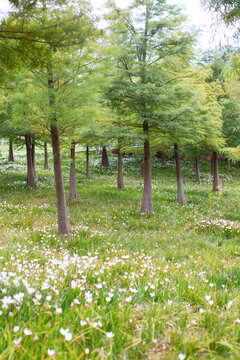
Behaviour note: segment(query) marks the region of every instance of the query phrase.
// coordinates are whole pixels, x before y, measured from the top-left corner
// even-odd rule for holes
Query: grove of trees
[[[222,153],[227,157],[230,171],[230,159],[239,160],[240,102],[240,54],[238,48],[230,48],[215,52],[209,51],[200,55],[195,50],[198,34],[186,29],[185,18],[178,7],[171,4],[166,0],[136,0],[126,9],[119,8],[113,3],[109,4],[105,16],[106,26],[101,30],[101,23],[93,14],[90,3],[83,1],[51,0],[32,1],[28,0],[11,0],[12,9],[7,18],[1,20],[0,29],[0,83],[0,137],[9,140],[9,161],[15,161],[11,144],[25,142],[27,157],[27,186],[34,188],[37,184],[35,165],[35,146],[41,146],[46,151],[44,168],[48,169],[47,147],[52,146],[56,192],[59,235],[71,235],[61,163],[61,148],[68,149],[71,159],[69,200],[77,199],[75,163],[75,149],[78,144],[86,148],[86,176],[90,177],[89,164],[89,147],[103,147],[102,167],[109,167],[106,148],[110,145],[118,153],[118,174],[117,185],[120,190],[124,188],[122,165],[122,155],[137,149],[142,154],[144,185],[140,213],[153,214],[151,163],[151,154],[158,152],[176,158],[177,198],[181,204],[186,204],[181,169],[181,159],[186,158],[194,160],[196,167],[196,181],[200,183],[199,157],[212,155],[213,192],[219,191],[218,158]],[[239,19],[239,2],[221,1],[205,1],[205,5],[220,13],[224,21],[236,24]]]

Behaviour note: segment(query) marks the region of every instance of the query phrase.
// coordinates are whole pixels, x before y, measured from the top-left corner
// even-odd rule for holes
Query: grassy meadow
[[[139,215],[144,180],[140,175],[141,159],[137,157],[125,157],[123,163],[125,190],[117,190],[117,158],[110,156],[110,169],[101,169],[100,158],[91,153],[91,179],[85,178],[85,157],[83,152],[77,152],[76,159],[78,200],[68,202],[68,210],[73,234],[71,238],[58,238],[57,233],[56,202],[51,158],[49,171],[43,171],[43,153],[39,150],[37,154],[37,189],[26,188],[26,157],[19,151],[15,158],[15,164],[9,164],[5,155],[0,160],[0,359],[59,359],[64,360],[87,359],[153,360],[166,359],[240,359],[240,164],[233,165],[231,173],[226,172],[226,162],[220,162],[220,174],[223,180],[223,195],[211,194],[212,180],[210,173],[210,163],[201,161],[200,166],[202,185],[195,184],[194,162],[184,161],[182,165],[185,193],[187,204],[183,206],[176,202],[176,185],[175,164],[173,160],[168,161],[164,169],[156,157],[152,162],[154,215]],[[69,171],[69,161],[67,154],[62,157],[66,189],[68,193]]]

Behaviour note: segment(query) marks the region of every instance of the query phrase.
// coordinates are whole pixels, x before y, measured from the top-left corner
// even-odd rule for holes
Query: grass
[[[91,179],[86,179],[84,175],[84,153],[77,152],[77,188],[79,200],[67,203],[73,235],[70,239],[58,238],[57,233],[54,182],[51,164],[50,171],[43,171],[43,155],[40,150],[37,154],[38,189],[27,189],[25,156],[18,153],[15,164],[8,164],[5,157],[0,158],[0,290],[0,359],[119,359],[123,360],[138,359],[240,359],[240,292],[239,288],[240,280],[240,225],[239,164],[235,165],[231,173],[227,173],[224,163],[220,163],[220,172],[223,179],[223,196],[217,196],[211,193],[210,163],[201,162],[202,185],[194,183],[194,165],[190,162],[182,162],[187,205],[183,206],[176,202],[176,183],[174,161],[168,161],[166,168],[162,168],[158,159],[153,158],[153,183],[154,215],[139,215],[143,184],[143,180],[140,176],[141,159],[133,157],[124,158],[124,179],[126,188],[120,192],[116,187],[116,157],[110,157],[111,169],[101,169],[99,158],[91,154]],[[69,160],[64,156],[63,168],[67,192]]]

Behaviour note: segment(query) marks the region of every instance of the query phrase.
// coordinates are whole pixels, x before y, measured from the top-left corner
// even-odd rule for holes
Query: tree
[[[202,0],[203,5],[212,11],[216,13],[228,24],[232,24],[237,22],[240,18],[240,5],[239,0]]]
[[[78,54],[84,46],[87,40],[95,34],[95,29],[93,25],[93,21],[90,17],[90,10],[87,3],[76,6],[61,6],[65,2],[51,0],[45,1],[41,0],[38,7],[28,10],[27,16],[24,22],[20,21],[20,17],[10,17],[7,21],[1,28],[1,37],[8,41],[10,37],[11,41],[15,41],[14,45],[16,50],[22,51],[23,47],[33,55],[39,70],[35,70],[36,78],[40,74],[44,76],[43,86],[47,89],[48,99],[48,125],[50,130],[53,152],[54,170],[56,190],[58,217],[58,231],[59,235],[69,235],[71,232],[67,213],[65,192],[64,187],[61,163],[60,142],[60,135],[59,131],[64,124],[64,118],[59,118],[57,95],[60,96],[61,88],[66,84],[58,78],[59,71],[66,71],[67,65],[71,62],[71,58],[74,53]],[[15,36],[9,36],[9,27],[15,34]],[[71,81],[72,78],[67,80],[67,84]],[[51,6],[58,3],[58,7]],[[21,45],[15,45],[16,43]]]
[[[114,76],[111,84],[106,92],[107,97],[111,106],[117,110],[120,114],[135,120],[135,122],[142,126],[144,141],[144,188],[140,212],[149,214],[153,213],[151,167],[150,137],[151,127],[155,120],[161,118],[161,107],[158,106],[161,102],[161,96],[164,92],[164,85],[169,79],[166,72],[162,70],[162,63],[164,59],[169,59],[173,56],[185,57],[189,56],[189,49],[193,42],[193,36],[179,29],[184,18],[176,7],[167,4],[165,0],[136,0],[132,6],[126,11],[115,8],[110,16],[112,27],[111,39],[115,44],[115,52],[114,61],[116,68]]]

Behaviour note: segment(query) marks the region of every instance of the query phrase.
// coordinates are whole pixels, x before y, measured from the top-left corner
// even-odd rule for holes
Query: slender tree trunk
[[[51,64],[48,68],[48,79],[49,101],[49,107],[52,112],[51,125],[51,138],[53,154],[54,171],[56,192],[57,207],[58,219],[58,233],[60,236],[67,235],[71,235],[71,231],[67,211],[66,202],[66,198],[64,186],[62,170],[60,149],[59,134],[57,124],[57,119],[55,113],[55,93],[53,75]]]
[[[32,135],[28,134],[26,135],[25,136],[25,140],[27,156],[27,186],[30,187],[36,187],[35,177],[33,165],[32,160],[32,149],[31,136]]]
[[[166,157],[164,153],[162,151],[161,154],[161,163],[164,168],[166,165]]]
[[[174,145],[175,155],[176,164],[177,178],[177,187],[178,197],[178,201],[183,204],[186,204],[186,200],[185,199],[183,186],[182,177],[181,169],[180,158],[178,149],[178,145],[176,144]]]
[[[61,162],[60,146],[58,130],[57,126],[51,125],[51,137],[53,153],[54,173],[55,178],[56,194],[57,203],[58,219],[58,233],[60,236],[65,235],[70,235],[71,233],[69,221],[67,212],[65,192],[63,178]]]
[[[97,147],[99,146],[95,147],[96,152],[96,156],[99,156],[100,154],[99,147]]]
[[[142,213],[146,213],[151,214],[153,213],[152,192],[152,187],[151,166],[151,161],[150,144],[148,136],[148,129],[149,131],[148,122],[144,120],[143,127],[143,131],[146,136],[147,136],[144,142],[144,187],[142,201],[140,211]]]
[[[106,147],[104,146],[102,150],[102,160],[101,165],[104,167],[109,167],[109,163],[108,158]]]
[[[13,144],[11,140],[9,140],[9,151],[8,162],[14,162],[13,148]]]
[[[218,156],[217,152],[214,151],[213,154],[213,192],[219,191],[219,179],[218,162]]]
[[[32,144],[31,149],[32,163],[34,178],[36,178],[36,171],[35,156],[35,147],[34,138],[32,135]]]
[[[199,164],[199,158],[197,157],[195,161],[196,176],[196,183],[202,184],[201,183],[200,173]]]
[[[214,176],[214,161],[212,156],[211,159],[211,175]]]
[[[76,188],[76,179],[75,162],[75,146],[76,146],[75,142],[72,142],[71,147],[71,157],[70,174],[70,178],[69,195],[69,199],[71,200],[78,199]]]
[[[87,145],[86,150],[86,177],[90,177],[90,173],[89,158],[89,148]]]
[[[122,166],[122,155],[120,147],[118,150],[118,179],[117,181],[118,189],[123,189],[124,187],[123,177]]]
[[[44,143],[44,170],[49,170],[48,160],[48,156],[47,143]]]
[[[227,159],[227,171],[231,171],[231,159]]]

